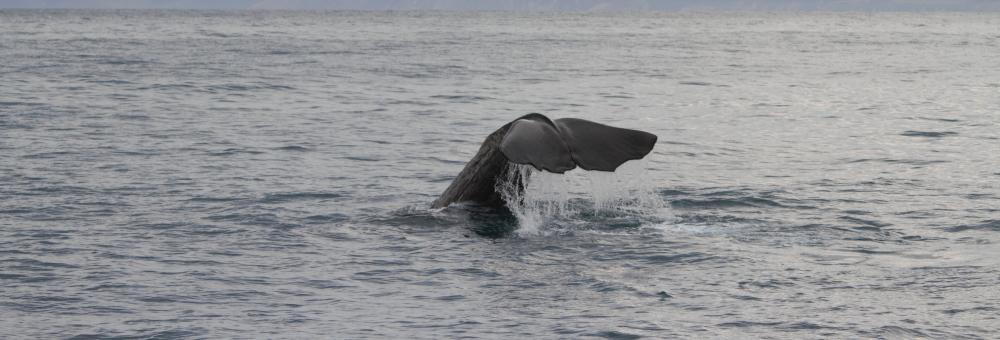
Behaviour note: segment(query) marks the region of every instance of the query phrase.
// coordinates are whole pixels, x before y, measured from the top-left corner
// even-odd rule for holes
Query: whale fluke
[[[619,166],[627,161],[640,159],[646,156],[651,151],[657,140],[657,135],[641,131],[614,127],[581,119],[571,118],[561,118],[554,122],[562,138],[569,147],[573,159],[578,166],[586,170],[615,171]]]
[[[498,180],[506,177],[507,172],[512,170],[512,164],[530,165],[536,169],[556,173],[563,173],[579,166],[586,170],[613,171],[626,161],[644,158],[651,151],[657,140],[657,135],[641,131],[614,127],[581,119],[564,118],[553,121],[541,114],[531,113],[506,124],[488,136],[477,153],[468,163],[440,197],[431,206],[435,208],[441,208],[455,202],[468,202],[479,205],[499,207],[505,204],[496,189]]]
[[[521,164],[529,164],[540,170],[544,170],[555,173],[563,173],[576,167],[570,148],[562,137],[556,125],[546,117],[538,114],[524,116],[512,122],[508,132],[504,136],[500,144],[500,149],[510,162]]]

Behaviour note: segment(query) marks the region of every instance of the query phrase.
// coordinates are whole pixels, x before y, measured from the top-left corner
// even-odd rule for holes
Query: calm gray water
[[[762,13],[555,14],[392,12],[6,11],[0,11],[0,338],[774,338],[994,338],[1000,330],[1000,60],[1000,14],[844,14]],[[529,111],[651,131],[660,137],[642,180],[667,206],[652,214],[604,214],[588,210],[588,196],[572,198],[579,214],[552,217],[528,234],[511,215],[429,207],[492,130]]]

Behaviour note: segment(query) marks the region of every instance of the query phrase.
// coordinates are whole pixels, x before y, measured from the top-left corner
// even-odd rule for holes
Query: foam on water
[[[499,181],[497,189],[518,221],[519,225],[518,233],[522,235],[532,235],[544,232],[544,226],[554,219],[568,219],[585,212],[611,215],[622,213],[628,214],[651,215],[661,211],[665,206],[664,202],[653,190],[652,182],[646,171],[646,161],[639,160],[625,163],[614,172],[572,170],[562,175],[534,169],[531,165],[510,164],[511,170],[506,173],[506,177]],[[592,203],[592,211],[571,205],[572,200],[584,200]]]

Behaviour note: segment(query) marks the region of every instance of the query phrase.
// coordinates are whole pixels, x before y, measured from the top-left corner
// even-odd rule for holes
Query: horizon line
[[[61,7],[0,6],[0,10],[134,10],[138,11],[149,10],[204,11],[260,11],[317,12],[485,12],[508,13],[685,13],[713,12],[730,13],[748,12],[765,13],[807,13],[811,12],[820,13],[928,13],[932,12],[943,13],[1000,13],[1000,9],[892,9],[878,8],[856,9],[774,8],[692,8],[670,9],[610,9],[606,8],[594,9],[467,9],[445,8],[417,8],[383,9],[341,8],[264,8],[242,7],[238,8],[230,7],[69,7]]]

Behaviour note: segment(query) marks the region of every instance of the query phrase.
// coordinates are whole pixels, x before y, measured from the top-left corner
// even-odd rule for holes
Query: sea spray
[[[554,216],[563,216],[569,214],[569,190],[570,186],[565,176],[542,171],[536,171],[532,166],[508,163],[509,170],[505,172],[505,177],[497,182],[497,189],[507,206],[516,217],[519,225],[518,233],[537,234],[541,225],[545,222],[546,218]]]
[[[654,190],[647,169],[647,161],[643,159],[626,162],[613,172],[593,171],[582,171],[590,182],[589,192],[593,200],[595,213],[607,212],[614,213],[651,214],[657,212],[666,206]]]
[[[571,200],[588,199],[592,202],[593,214],[627,214],[650,215],[659,212],[665,205],[653,190],[646,169],[646,162],[640,160],[627,162],[613,172],[574,170],[561,175],[537,170],[529,165],[508,164],[509,169],[497,183],[496,189],[519,222],[518,234],[539,234],[543,226],[552,219],[570,217],[582,212],[570,204]]]

